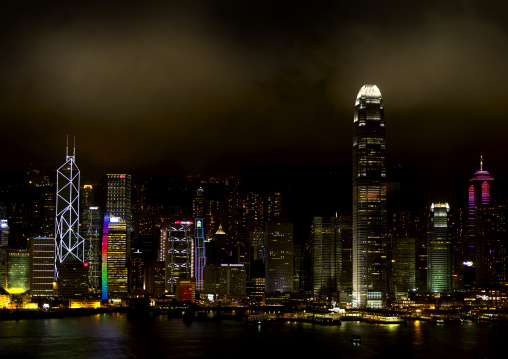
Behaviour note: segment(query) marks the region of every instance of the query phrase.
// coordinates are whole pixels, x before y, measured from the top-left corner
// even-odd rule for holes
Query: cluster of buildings
[[[352,212],[312,218],[308,239],[302,244],[295,244],[293,223],[282,218],[282,198],[279,192],[261,193],[243,189],[237,179],[189,179],[183,184],[164,184],[186,194],[187,209],[152,199],[148,182],[133,183],[130,174],[109,174],[102,184],[82,184],[74,152],[56,172],[56,182],[36,169],[29,172],[28,188],[37,191],[37,201],[0,203],[0,283],[4,291],[0,307],[7,305],[6,295],[29,295],[33,298],[98,298],[109,303],[131,297],[152,297],[161,300],[185,302],[279,303],[288,300],[319,300],[357,307],[381,308],[413,295],[431,296],[458,293],[496,292],[496,303],[506,301],[508,236],[508,204],[494,200],[494,180],[480,162],[480,168],[470,180],[467,209],[452,209],[448,203],[434,202],[419,214],[399,210],[389,214],[387,208],[387,180],[384,106],[380,90],[374,85],[364,85],[359,92],[355,104],[353,150],[353,193]],[[16,246],[9,245],[11,235],[18,237]],[[19,236],[26,239],[26,245],[20,246]]]

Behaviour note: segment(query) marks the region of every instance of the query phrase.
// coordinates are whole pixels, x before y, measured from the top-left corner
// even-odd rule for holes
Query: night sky
[[[395,185],[428,201],[452,201],[479,167],[480,152],[484,154],[484,167],[501,183],[508,178],[506,162],[508,119],[508,2],[504,1],[378,1],[186,1],[184,6],[167,1],[97,1],[48,2],[0,1],[0,141],[3,170],[26,170],[30,164],[60,165],[65,159],[65,135],[77,136],[77,162],[85,178],[115,172],[138,173],[172,172],[240,175],[256,173],[269,180],[279,172],[308,178],[320,168],[329,168],[347,184],[351,182],[352,143],[354,101],[362,84],[377,84],[384,98],[387,139],[387,162],[397,176],[411,180]]]

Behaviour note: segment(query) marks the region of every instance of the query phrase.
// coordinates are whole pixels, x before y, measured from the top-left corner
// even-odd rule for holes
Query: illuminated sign
[[[98,207],[89,207],[90,210],[97,210],[100,208]]]
[[[469,266],[469,267],[473,266],[473,262],[471,261],[467,261],[463,262],[463,265]]]
[[[120,175],[120,178],[123,178],[121,179],[125,178],[125,175]]]
[[[119,217],[115,217],[111,216],[110,218],[110,222],[113,223],[118,223],[119,221]]]
[[[196,222],[196,226],[199,228],[203,227],[202,226],[202,221],[201,220],[197,220]]]
[[[194,223],[190,221],[189,221],[176,221],[175,224],[177,224],[190,225]]]

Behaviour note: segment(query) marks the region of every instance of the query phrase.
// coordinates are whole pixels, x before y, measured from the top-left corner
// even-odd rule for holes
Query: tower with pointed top
[[[480,160],[480,168],[469,181],[470,185],[468,191],[468,227],[467,238],[463,252],[464,283],[466,287],[480,284],[482,275],[484,256],[486,249],[484,241],[479,233],[480,221],[482,221],[482,215],[487,207],[493,204],[494,198],[494,179],[488,172],[483,169],[483,156],[481,153]]]
[[[358,93],[355,104],[354,122],[353,158],[353,304],[357,307],[379,307],[384,305],[387,288],[386,276],[387,246],[386,174],[384,105],[379,88],[375,85],[364,85]]]
[[[56,249],[56,259],[57,263],[62,263],[68,261],[77,261],[84,262],[84,240],[79,234],[79,214],[80,192],[80,172],[75,161],[75,145],[72,156],[68,154],[68,145],[67,143],[66,154],[66,162],[57,170],[56,207],[55,241]]]
[[[59,288],[60,292],[64,294],[74,294],[83,291],[86,286],[86,277],[83,284],[82,272],[85,265],[84,261],[85,257],[85,240],[79,233],[80,178],[80,172],[75,161],[75,138],[74,143],[73,154],[69,156],[68,143],[67,138],[66,155],[66,161],[57,171],[56,200],[55,239],[55,281],[60,283]],[[73,292],[74,293],[68,293],[67,289]]]

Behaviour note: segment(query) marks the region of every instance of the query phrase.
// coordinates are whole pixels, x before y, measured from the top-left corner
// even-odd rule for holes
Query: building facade
[[[337,292],[340,285],[340,279],[342,270],[341,249],[341,245],[339,235],[339,221],[337,217],[333,217],[328,221],[323,221],[323,217],[314,217],[313,220],[311,238],[312,263],[313,283],[313,293],[315,297],[325,298],[330,297],[331,293]]]
[[[494,214],[486,208],[493,208],[494,202],[494,180],[489,173],[483,169],[483,157],[481,155],[480,168],[469,181],[470,185],[468,189],[468,216],[467,220],[468,226],[467,240],[463,249],[463,255],[462,266],[465,286],[470,287],[475,285],[484,286],[488,283],[488,257],[491,246],[490,240],[492,236],[485,236],[484,222],[489,222]]]
[[[429,292],[446,293],[452,291],[452,270],[453,266],[452,259],[452,246],[450,232],[450,208],[448,203],[432,203],[429,215],[427,235],[427,289]]]
[[[265,263],[266,285],[266,293],[272,293],[276,292],[285,293],[289,293],[293,292],[293,227],[293,223],[277,220],[266,222],[265,231],[265,238],[266,254]]]
[[[110,216],[107,212],[104,218],[102,246],[102,299],[120,299],[126,296],[128,292],[128,261],[126,248],[127,244],[127,236],[126,223],[121,217]]]
[[[167,233],[162,237],[166,238],[165,251],[165,294],[176,295],[178,291],[178,285],[180,280],[191,280],[194,276],[194,254],[193,221],[177,221],[172,225],[162,230]]]
[[[54,274],[55,252],[55,243],[54,238],[48,237],[35,237],[30,240],[30,291],[32,296],[50,296],[54,295]]]
[[[386,176],[384,107],[381,93],[376,85],[365,85],[360,89],[355,103],[354,124],[353,155],[353,305],[360,307],[378,307],[384,305],[387,286],[386,276],[387,244]]]
[[[56,206],[55,233],[55,280],[59,281],[59,267],[65,263],[75,263],[75,265],[83,264],[85,257],[85,241],[79,232],[80,182],[80,172],[75,161],[75,148],[71,157],[68,153],[68,147],[66,152],[66,161],[57,171]],[[64,277],[62,284],[67,282]]]

